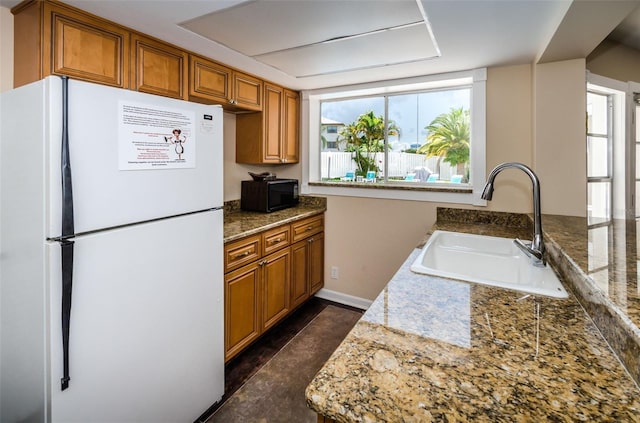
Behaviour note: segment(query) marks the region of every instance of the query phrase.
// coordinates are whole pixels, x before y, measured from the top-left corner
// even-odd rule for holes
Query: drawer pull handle
[[[308,231],[312,230],[314,227],[313,226],[309,226],[305,229]]]
[[[282,241],[282,238],[277,238],[270,241],[271,244],[275,244]]]
[[[250,251],[246,251],[242,253],[240,253],[235,255],[235,258],[240,258],[245,257],[251,254]]]

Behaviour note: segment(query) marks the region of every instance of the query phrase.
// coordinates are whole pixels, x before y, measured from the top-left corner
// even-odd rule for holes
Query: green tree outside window
[[[388,128],[385,128],[385,124],[383,116],[376,116],[372,110],[359,116],[357,120],[345,126],[341,131],[339,135],[339,141],[344,142],[346,146],[345,150],[354,153],[353,159],[356,164],[356,175],[362,176],[366,176],[368,171],[380,172],[381,170],[375,161],[375,153],[385,151],[385,129],[390,136],[398,135],[399,130],[393,121],[389,122]]]
[[[456,167],[456,173],[465,177],[468,182],[469,175],[468,162],[469,164],[470,130],[470,115],[469,110],[463,110],[463,108],[452,108],[448,113],[444,113],[439,115],[425,128],[428,132],[427,138],[427,143],[418,148],[417,152],[421,154],[426,154],[427,157],[439,157],[438,164],[442,160]]]

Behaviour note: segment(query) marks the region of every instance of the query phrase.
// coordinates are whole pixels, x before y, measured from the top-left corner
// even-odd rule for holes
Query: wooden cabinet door
[[[293,245],[291,249],[291,307],[292,309],[303,303],[309,296],[308,273],[307,257],[309,248],[307,240],[303,240]]]
[[[133,65],[132,79],[133,83],[133,89],[143,92],[180,99],[187,99],[188,85],[188,52],[137,34],[132,35],[131,61]]]
[[[290,290],[289,286],[290,256],[290,249],[287,248],[269,256],[261,262],[263,269],[263,277],[262,292],[263,296],[262,313],[262,327],[263,331],[268,329],[289,313],[290,307]]]
[[[123,88],[128,88],[129,50],[129,33],[126,29],[92,17],[46,2],[44,6],[44,24],[42,59],[43,77],[51,74],[64,75],[83,80]]]
[[[281,163],[282,153],[281,147],[282,133],[282,115],[283,93],[282,88],[273,85],[265,84],[265,91],[264,120],[264,146],[263,163]]]
[[[262,267],[256,262],[229,273],[225,277],[225,361],[229,360],[248,345],[260,335],[260,288]]]
[[[236,71],[233,75],[233,101],[235,106],[242,109],[257,111],[261,111],[263,109],[262,105],[263,91],[263,81],[249,75]]]
[[[324,283],[324,233],[320,233],[309,238],[308,264],[309,291],[309,295],[313,295],[320,289],[321,289]]]
[[[299,162],[299,96],[297,92],[289,90],[284,90],[284,121],[283,125],[284,129],[283,134],[283,145],[282,150],[284,163],[295,163]]]
[[[189,96],[194,98],[221,104],[228,104],[232,98],[232,69],[226,67],[212,61],[194,55],[190,55]]]
[[[299,98],[298,93],[273,84],[265,83],[262,109],[262,113],[254,113],[241,114],[236,117],[236,163],[262,164],[274,164],[295,163],[299,162]]]

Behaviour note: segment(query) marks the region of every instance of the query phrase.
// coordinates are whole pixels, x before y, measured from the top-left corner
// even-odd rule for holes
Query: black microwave
[[[260,181],[246,180],[241,182],[241,209],[248,211],[270,212],[296,206],[299,201],[298,179],[274,179]]]

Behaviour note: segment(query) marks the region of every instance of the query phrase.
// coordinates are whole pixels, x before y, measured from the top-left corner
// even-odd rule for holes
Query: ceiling
[[[552,61],[584,57],[609,35],[618,41],[640,49],[640,0],[321,0],[131,0],[67,0],[66,3],[269,80],[296,89],[309,89],[486,67]],[[0,5],[12,7],[18,0],[0,0]]]

